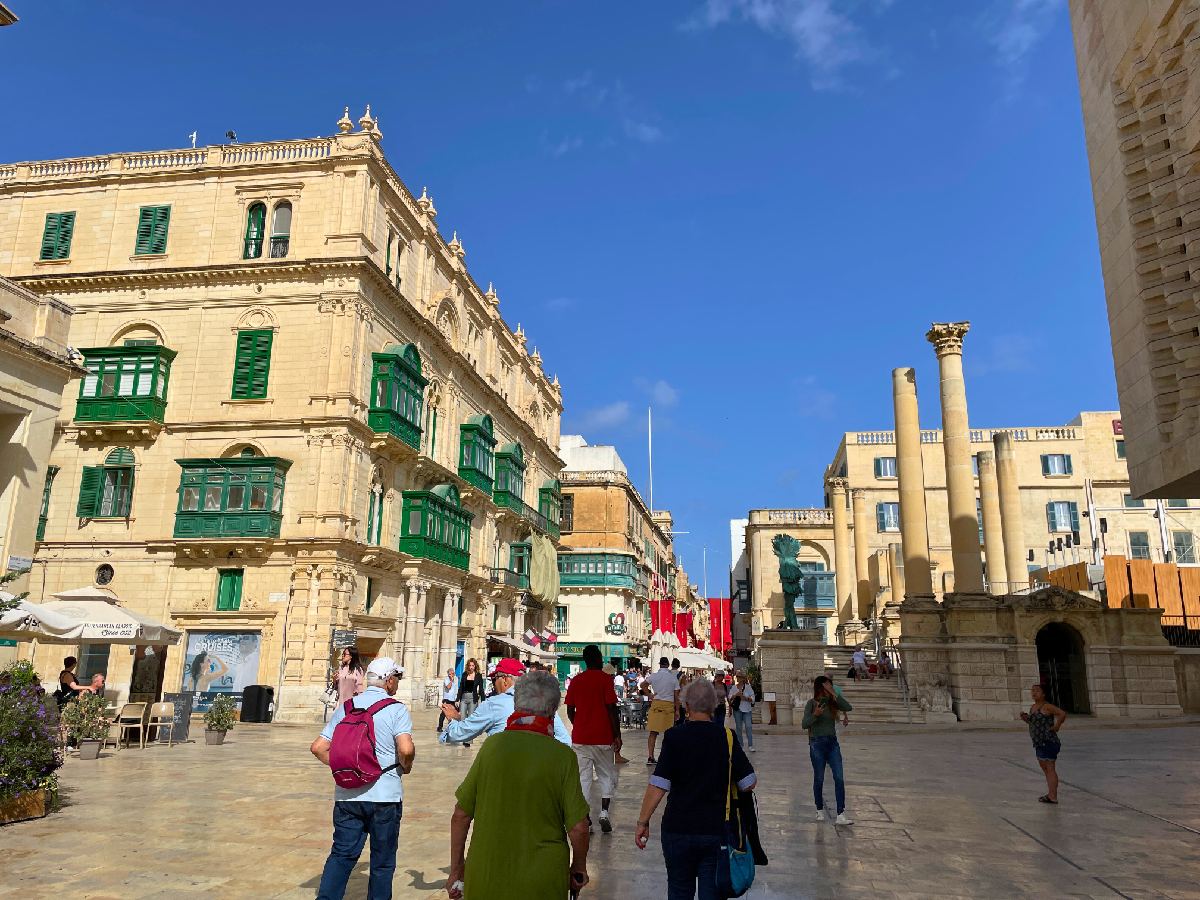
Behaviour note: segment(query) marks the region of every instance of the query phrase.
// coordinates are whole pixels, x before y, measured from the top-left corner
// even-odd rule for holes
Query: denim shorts
[[[1036,758],[1042,760],[1052,761],[1057,759],[1061,748],[1061,744],[1056,742],[1052,744],[1035,745],[1034,749]]]

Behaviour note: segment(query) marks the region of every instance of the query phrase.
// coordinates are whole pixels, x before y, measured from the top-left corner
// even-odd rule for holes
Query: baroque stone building
[[[35,600],[65,589],[102,584],[129,608],[185,630],[182,645],[130,656],[91,646],[84,660],[123,694],[146,659],[154,691],[235,690],[254,683],[275,686],[283,720],[319,719],[336,631],[352,630],[364,657],[391,654],[407,666],[406,690],[417,696],[458,658],[507,652],[501,639],[544,625],[554,596],[536,596],[514,572],[530,562],[551,565],[558,533],[560,386],[543,371],[541,354],[503,320],[495,289],[481,290],[466,268],[463,241],[440,235],[436,207],[425,189],[415,197],[387,162],[378,123],[367,111],[355,125],[346,112],[332,137],[0,165],[0,271],[38,295],[52,294],[79,308],[69,335],[86,365],[58,422],[51,462],[56,469],[30,586]],[[37,655],[43,675],[56,668],[57,649]]]
[[[703,646],[708,633],[708,611],[674,552],[671,514],[664,511],[651,511],[629,479],[626,466],[613,446],[587,444],[581,435],[563,435],[561,453],[565,464],[561,473],[563,506],[560,603],[556,615],[560,673],[563,677],[582,666],[580,653],[587,643],[597,643],[606,658],[622,665],[636,665],[649,648],[649,640],[655,628],[674,631],[684,646]]]
[[[1193,156],[1198,146],[1194,126],[1200,107],[1195,81],[1200,57],[1194,33],[1200,3],[1190,0],[1071,0],[1070,7],[1118,391],[1129,448],[1129,466],[1134,495],[1161,498],[1200,495],[1200,313],[1197,309],[1197,277],[1200,273],[1198,175]]]

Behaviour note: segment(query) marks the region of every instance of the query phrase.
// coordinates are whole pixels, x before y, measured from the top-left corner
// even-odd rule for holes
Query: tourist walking
[[[513,697],[513,710],[502,732],[485,742],[455,794],[456,803],[451,820],[450,863],[447,887],[450,900],[508,900],[514,898],[557,900],[588,883],[586,863],[589,845],[588,805],[580,788],[576,757],[552,738],[560,699],[558,680],[547,672],[531,672],[518,680]]]
[[[665,657],[660,657],[658,670],[646,679],[642,687],[643,695],[651,700],[650,707],[647,717],[648,741],[648,752],[647,765],[656,764],[655,749],[658,735],[665,732],[675,724],[680,707],[679,700],[679,685],[677,677],[670,668],[670,661]]]
[[[1020,717],[1028,726],[1037,761],[1045,776],[1047,787],[1047,793],[1039,798],[1039,802],[1056,805],[1059,781],[1056,769],[1056,762],[1062,745],[1057,733],[1068,716],[1064,711],[1046,701],[1043,687],[1039,684],[1034,684],[1031,688],[1032,705],[1028,713],[1022,712]]]
[[[499,660],[489,674],[494,692],[479,704],[470,715],[465,715],[465,705],[461,712],[449,704],[443,703],[442,710],[450,721],[439,738],[440,743],[462,743],[467,747],[477,736],[498,734],[504,730],[514,708],[514,688],[519,678],[525,674],[525,666],[517,659],[507,657]],[[555,714],[553,725],[555,738],[569,746],[571,742],[570,734],[560,718]]]
[[[356,648],[344,648],[341,653],[339,670],[335,678],[338,705],[342,705],[348,699],[362,692],[365,686],[365,671],[362,665],[360,655]]]
[[[448,703],[457,708],[459,691],[459,680],[454,668],[450,667],[446,672],[442,685],[442,705]],[[436,732],[440,734],[445,723],[445,712],[440,712]]]
[[[566,693],[565,702],[568,718],[572,724],[572,748],[577,756],[579,780],[583,794],[592,810],[591,796],[593,781],[598,783],[601,796],[601,808],[597,818],[603,834],[611,833],[610,803],[618,784],[616,757],[622,746],[618,703],[611,676],[605,673],[602,655],[597,645],[589,644],[583,648],[582,656],[586,669],[574,677]]]
[[[485,679],[478,663],[473,657],[466,661],[459,685],[456,708],[464,720],[470,717],[479,704],[483,702],[485,694]],[[470,741],[465,741],[464,746],[470,746]],[[445,715],[443,702],[442,716]]]
[[[319,761],[334,768],[333,843],[320,880],[317,900],[339,900],[344,896],[346,885],[369,837],[370,841],[370,871],[367,896],[370,900],[389,900],[392,896],[392,884],[403,804],[402,774],[410,774],[415,757],[411,717],[406,705],[394,699],[404,670],[385,657],[373,660],[365,672],[365,690],[341,703],[310,749]],[[366,741],[373,732],[374,741]],[[353,783],[361,786],[342,786]]]
[[[714,710],[713,720],[724,728],[727,708],[727,690],[724,673],[716,673],[713,679],[714,692],[716,697],[716,706]]]
[[[635,834],[636,847],[645,850],[649,838],[651,817],[665,796],[667,803],[661,824],[661,842],[667,874],[667,900],[718,900],[716,874],[725,834],[727,786],[730,778],[741,791],[753,791],[758,779],[739,742],[711,719],[717,699],[713,685],[705,679],[698,679],[687,686],[684,699],[687,715],[685,722],[664,734],[660,756],[644,794]]]
[[[755,752],[753,741],[752,714],[753,707],[758,698],[745,672],[739,670],[736,674],[736,683],[728,692],[728,703],[733,714],[734,724],[734,729],[742,743],[750,752]]]
[[[802,726],[809,734],[809,752],[814,774],[813,789],[817,821],[824,822],[826,818],[823,796],[824,772],[827,764],[833,774],[835,787],[836,811],[836,825],[852,825],[854,820],[845,812],[845,791],[842,755],[836,734],[836,711],[851,712],[852,706],[833,688],[829,677],[822,675],[814,679],[814,696],[804,707]]]

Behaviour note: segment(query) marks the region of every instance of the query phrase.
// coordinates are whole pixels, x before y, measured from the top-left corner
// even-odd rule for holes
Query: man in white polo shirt
[[[670,660],[663,656],[659,661],[659,669],[647,678],[642,688],[644,696],[651,698],[651,705],[647,719],[648,739],[648,765],[656,765],[655,750],[658,734],[664,732],[675,724],[678,717],[680,688],[677,677],[670,668]]]

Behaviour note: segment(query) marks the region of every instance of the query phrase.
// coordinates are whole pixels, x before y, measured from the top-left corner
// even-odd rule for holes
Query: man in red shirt
[[[575,676],[568,687],[565,700],[568,717],[572,724],[572,747],[577,756],[582,791],[590,806],[593,780],[599,780],[602,807],[598,818],[602,831],[607,834],[613,831],[608,809],[617,786],[618,777],[615,756],[622,744],[617,701],[612,678],[603,672],[603,658],[597,645],[589,644],[583,649],[582,656],[587,669]]]

